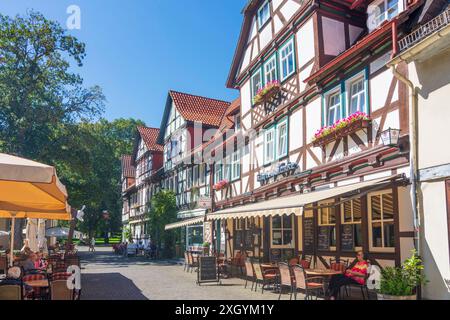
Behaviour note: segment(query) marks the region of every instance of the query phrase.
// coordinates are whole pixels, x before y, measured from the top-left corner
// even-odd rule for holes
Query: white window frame
[[[388,194],[392,194],[393,195],[392,190],[385,190],[369,193],[367,197],[368,203],[368,217],[369,239],[369,250],[372,252],[386,252],[391,253],[395,252],[395,247],[384,247],[384,222],[393,222],[395,227],[395,218],[389,219],[384,219],[383,204],[383,195]],[[373,222],[381,222],[381,227],[382,235],[381,233],[382,243],[382,247],[375,247],[373,243]],[[380,196],[380,205],[381,213],[380,211],[381,219],[379,220],[372,220],[372,203],[371,199],[375,196]],[[395,210],[399,209],[394,207],[393,209],[394,218],[395,216]],[[394,240],[397,241],[397,238]],[[397,243],[394,244],[397,245]]]
[[[241,170],[240,157],[240,150],[236,150],[231,156],[231,181],[234,181],[240,179]]]
[[[225,179],[230,182],[231,174],[231,157],[229,154],[225,159],[225,160],[222,165],[222,172],[223,178],[221,179],[225,180]]]
[[[266,0],[260,7],[257,12],[257,16],[258,28],[259,30],[265,26],[268,20],[270,20],[271,15],[271,11],[270,4],[269,0]],[[265,9],[267,6],[267,16],[265,17],[262,16],[261,14]],[[262,21],[262,19],[263,17],[264,19],[264,21]]]
[[[262,89],[263,85],[263,81],[261,69],[258,69],[251,77],[251,88],[252,98],[255,97],[259,90]],[[259,85],[256,89],[255,86],[255,80],[254,80],[257,75],[259,75]]]
[[[332,125],[337,121],[342,118],[342,96],[340,86],[338,86],[338,87],[326,93],[325,98],[324,96],[325,102],[324,100],[325,106],[326,126],[328,126]],[[339,98],[339,103],[337,104],[330,105],[330,98],[334,96],[338,96]],[[335,116],[332,122],[330,122],[330,111],[331,109],[335,109]]]
[[[265,130],[264,131],[264,164],[268,164],[273,162],[274,160],[275,162],[276,152],[276,127],[274,126],[270,128]],[[272,146],[273,144],[272,158],[268,158],[267,156],[268,144],[267,136],[270,134],[272,134]]]
[[[389,0],[382,0],[372,3],[368,8],[368,9],[372,8],[373,10],[371,12],[367,12],[369,21],[371,22],[368,27],[369,27],[369,31],[372,31],[377,28],[385,21],[387,21],[395,17],[395,16],[391,17],[390,18],[388,13],[388,9],[393,8],[395,6],[397,6],[397,16],[403,11],[404,7],[404,5],[403,0],[398,0],[396,4],[396,5],[392,6],[389,8],[388,7]],[[379,15],[375,17],[375,10],[383,3],[384,5],[384,11],[379,14]]]
[[[292,38],[283,45],[279,50],[279,61],[280,77],[281,81],[283,81],[293,74],[294,74],[296,69],[295,52],[294,38]],[[288,60],[289,58],[290,56],[292,59],[292,64],[293,66],[291,71],[287,70],[287,74],[284,74],[283,66],[283,62]],[[283,53],[290,45],[292,49],[292,50],[283,57]],[[289,65],[289,63],[287,62],[288,63],[287,68]]]
[[[289,145],[288,146],[289,128],[287,118],[285,118],[277,124],[276,129],[276,158],[279,159],[288,155]],[[281,139],[280,128],[284,126],[286,127],[285,138],[285,144],[286,144],[285,148],[281,148],[280,139],[280,137]]]
[[[291,228],[285,228],[284,225],[283,220],[284,216],[279,216],[281,219],[281,228],[273,228],[273,217],[270,218],[270,242],[271,248],[294,248],[295,246],[295,237],[294,230],[295,232],[295,227],[294,222],[295,224],[296,219],[294,219],[295,215],[294,214],[290,214],[291,222]],[[289,230],[291,231],[292,237],[291,242],[290,244],[286,244],[276,245],[273,243],[273,231],[277,231],[281,232],[281,237],[282,243],[284,240],[284,232]]]
[[[217,161],[215,165],[214,179],[215,183],[217,183],[223,179],[223,168],[222,161]]]
[[[264,74],[264,79],[266,84],[272,81],[274,81],[278,80],[277,63],[276,55],[274,54],[273,56],[266,61],[263,68]],[[267,68],[270,67],[270,69]],[[272,77],[273,74],[273,79]],[[270,80],[269,78],[270,75]]]
[[[358,74],[347,80],[346,79],[345,85],[347,93],[347,114],[350,115],[358,111],[363,112],[367,112],[367,93],[365,73],[364,72]],[[353,85],[357,83],[358,82],[362,82],[362,91],[358,91],[356,94],[352,92]],[[353,97],[356,97],[358,100],[358,105],[357,110],[352,112],[351,109],[351,105]],[[362,96],[363,104],[363,108],[361,108],[361,93],[363,93],[363,98]]]

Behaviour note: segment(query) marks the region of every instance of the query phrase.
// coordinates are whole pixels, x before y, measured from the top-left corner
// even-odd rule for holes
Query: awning
[[[169,230],[186,226],[191,225],[202,223],[204,222],[204,217],[202,216],[203,217],[192,218],[194,219],[189,219],[174,223],[166,225],[165,228],[165,230]]]
[[[252,217],[271,216],[295,214],[296,215],[302,215],[304,206],[316,202],[332,198],[352,192],[367,188],[379,186],[396,179],[403,175],[395,175],[393,176],[385,177],[349,185],[331,188],[323,190],[291,196],[278,198],[266,201],[250,204],[244,206],[229,208],[216,212],[207,216],[207,220],[218,220],[232,218],[231,219]]]

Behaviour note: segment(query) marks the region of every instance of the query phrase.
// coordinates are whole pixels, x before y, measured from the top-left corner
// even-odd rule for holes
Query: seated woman
[[[368,262],[364,258],[364,253],[361,251],[357,251],[357,258],[358,262],[355,265],[351,270],[347,270],[345,274],[341,274],[333,276],[330,280],[328,289],[330,294],[330,299],[335,300],[338,294],[341,287],[346,285],[353,284],[357,284],[362,285],[364,283],[368,268]]]

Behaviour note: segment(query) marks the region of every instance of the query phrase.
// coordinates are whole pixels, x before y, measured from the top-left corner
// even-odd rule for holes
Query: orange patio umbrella
[[[11,235],[11,264],[13,260],[14,231],[16,218],[29,218],[55,220],[72,220],[70,207],[67,202],[67,192],[65,187],[58,179],[55,168],[44,164],[22,158],[0,153],[0,218],[12,218]]]

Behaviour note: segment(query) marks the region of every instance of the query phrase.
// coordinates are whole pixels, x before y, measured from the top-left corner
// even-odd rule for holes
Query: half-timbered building
[[[327,266],[330,258],[353,260],[355,249],[362,249],[373,263],[380,266],[399,265],[414,247],[413,214],[410,190],[408,103],[406,85],[397,80],[386,66],[397,46],[397,38],[409,27],[407,21],[421,5],[422,1],[332,1],[252,0],[244,7],[244,21],[227,83],[228,87],[240,90],[241,132],[246,138],[239,156],[239,179],[214,192],[214,211],[206,220],[226,222],[226,232],[231,249],[227,254],[232,255],[238,250],[268,260],[278,260],[305,254],[314,256],[316,267]],[[407,74],[406,64],[398,64],[398,73]],[[216,163],[214,175],[220,177],[221,163]]]

